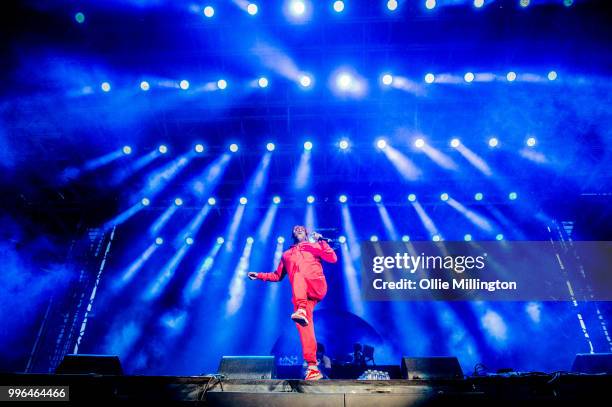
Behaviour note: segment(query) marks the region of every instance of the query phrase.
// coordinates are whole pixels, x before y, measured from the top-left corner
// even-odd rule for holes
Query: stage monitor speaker
[[[218,373],[230,379],[271,379],[275,377],[275,362],[273,356],[223,356],[219,364]]]
[[[64,356],[62,361],[55,371],[56,374],[88,374],[113,375],[123,375],[123,371],[121,365],[119,357],[114,355],[99,355],[77,354],[69,354]]]
[[[597,353],[593,354],[576,354],[574,361],[571,368],[571,372],[591,374],[612,374],[612,353]]]
[[[403,378],[412,380],[417,379],[462,379],[464,376],[457,357],[403,357],[401,365],[402,375]]]

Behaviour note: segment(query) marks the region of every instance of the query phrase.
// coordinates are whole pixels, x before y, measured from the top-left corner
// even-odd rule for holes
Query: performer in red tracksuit
[[[294,244],[283,253],[281,260],[276,271],[269,273],[258,273],[252,272],[248,273],[248,277],[253,280],[258,279],[266,281],[278,282],[288,274],[292,289],[292,301],[294,305],[294,312],[290,317],[296,323],[302,346],[304,359],[308,365],[305,380],[317,380],[323,377],[318,368],[316,355],[317,345],[314,328],[313,313],[315,305],[323,299],[327,291],[327,285],[320,260],[334,263],[338,260],[336,254],[326,241],[321,239],[321,235],[313,232],[315,243],[311,243],[306,228],[298,225],[294,227],[292,233]]]

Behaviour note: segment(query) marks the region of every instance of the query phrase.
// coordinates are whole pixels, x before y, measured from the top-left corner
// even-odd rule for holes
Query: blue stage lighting
[[[474,195],[474,199],[477,201],[481,201],[483,198],[483,194],[479,192]]]
[[[224,238],[222,237],[217,237],[216,242],[216,243],[220,245],[224,243]]]
[[[484,4],[484,0],[474,0],[474,2],[473,3],[476,8],[481,8]]]
[[[274,196],[273,199],[273,203],[276,204],[280,204],[281,200],[282,199],[278,196]]]
[[[393,76],[390,74],[384,74],[382,77],[382,83],[387,86],[391,85],[393,82]]]
[[[340,195],[338,199],[340,203],[346,203],[348,199],[346,195],[342,194],[344,195]]]
[[[254,3],[249,3],[247,7],[247,12],[251,15],[256,15],[258,11],[258,6]]]
[[[443,201],[448,201],[449,197],[448,193],[443,193],[440,195],[440,199]]]
[[[575,0],[564,0],[563,2],[564,6],[569,7],[573,5],[574,1]]]
[[[352,76],[348,73],[345,72],[338,75],[336,79],[336,86],[341,90],[345,91],[350,89],[354,80]]]
[[[489,146],[493,148],[498,146],[499,142],[497,138],[493,137],[491,138],[490,138],[488,142]]]
[[[266,88],[268,86],[269,82],[267,78],[266,77],[262,77],[258,79],[258,86],[261,88]]]
[[[420,148],[424,147],[425,143],[424,139],[420,138],[419,138],[415,140],[415,147]]]
[[[430,10],[435,8],[436,6],[436,1],[434,0],[426,0],[425,4],[426,8]]]
[[[146,198],[142,198],[141,202],[143,206],[148,206],[150,205],[150,201],[149,199],[145,197]]]
[[[506,77],[509,82],[511,82],[515,81],[517,76],[516,73],[511,71],[507,73]]]
[[[304,88],[309,88],[312,84],[312,78],[311,76],[306,74],[302,74],[301,76],[300,74],[299,81],[300,85]]]
[[[247,236],[246,242],[250,244],[252,244],[254,242],[254,238],[249,236],[248,238]]]
[[[161,145],[158,147],[158,151],[162,154],[166,154],[168,150],[168,149],[166,145]]]
[[[207,202],[210,206],[214,206],[216,203],[216,199],[213,197],[209,197],[207,201]]]
[[[297,16],[301,16],[305,13],[306,9],[306,6],[303,0],[291,0],[289,6],[289,10],[292,15]]]
[[[536,144],[536,139],[533,137],[531,137],[527,139],[526,143],[528,147],[534,147]]]
[[[373,197],[374,202],[378,203],[382,201],[382,196],[379,194],[375,194]]]
[[[433,83],[435,80],[435,75],[431,73],[427,73],[424,78],[425,82],[429,84]]]
[[[189,85],[189,81],[185,80],[181,80],[179,84],[179,86],[182,90],[186,90],[189,89],[190,83]]]
[[[237,144],[234,143],[229,146],[229,150],[233,153],[237,152],[239,148]]]
[[[467,72],[464,76],[464,80],[469,83],[473,81],[475,77],[475,75],[471,72]]]
[[[204,152],[204,146],[201,144],[196,144],[194,148],[194,149],[197,153],[201,153]]]
[[[203,11],[204,15],[209,18],[211,18],[214,16],[215,12],[214,8],[211,6],[206,6]]]
[[[412,193],[408,195],[408,199],[411,203],[412,202],[416,201],[416,195]]]
[[[500,241],[504,239],[504,235],[500,233],[501,234],[497,234],[496,236],[496,240]]]
[[[341,235],[338,239],[338,241],[342,244],[346,243],[346,239],[347,240],[345,236],[342,235],[342,237]]]
[[[185,239],[185,243],[188,245],[192,245],[194,243],[194,239],[192,237],[188,237]]]
[[[275,144],[271,142],[269,142],[268,144],[267,142],[266,149],[270,152],[271,152],[275,150]]]
[[[374,235],[373,235],[370,237],[370,241],[373,242],[377,242],[378,240],[378,236]]]
[[[150,89],[150,85],[149,82],[145,81],[141,81],[140,86],[141,90],[146,91],[148,91]]]
[[[245,205],[247,204],[248,200],[246,197],[241,197],[239,200],[240,204]]]
[[[520,0],[520,6],[524,8],[529,6],[530,2],[530,0]]]
[[[126,145],[126,146],[123,147],[122,150],[125,155],[127,155],[131,154],[132,150],[132,148],[131,147]]]
[[[77,12],[74,17],[76,21],[80,24],[84,23],[85,19],[85,17],[84,13],[81,12]]]
[[[441,240],[441,239],[440,235],[436,234],[432,236],[432,240],[437,242]]]
[[[387,145],[387,144],[386,140],[381,138],[382,139],[378,139],[376,143],[377,148],[382,149],[384,149]]]
[[[410,241],[410,237],[407,235],[403,235],[402,237],[402,241],[404,242],[408,242]]]
[[[277,243],[283,244],[285,242],[285,238],[283,236],[279,236],[277,239]]]
[[[396,10],[398,6],[398,2],[395,0],[388,0],[387,3],[387,7],[390,11],[394,11]]]
[[[556,72],[554,71],[550,71],[547,76],[550,81],[552,81],[556,80],[558,76]]]
[[[313,143],[309,141],[306,141],[304,144],[304,148],[307,152],[308,151],[312,150],[313,146]]]
[[[472,235],[470,234],[465,234],[464,236],[464,240],[467,241],[471,241],[472,239]]]
[[[155,243],[158,245],[162,245],[164,241],[163,238],[159,237],[158,236],[155,240]]]
[[[312,195],[309,195],[307,198],[307,203],[311,204],[314,203],[315,199],[316,198]]]
[[[101,85],[101,87],[102,91],[107,92],[109,92],[111,90],[111,86],[109,82],[103,82]]]
[[[510,192],[508,196],[509,199],[512,200],[516,200],[518,196],[516,192]]]
[[[344,10],[345,6],[344,2],[340,0],[338,0],[333,3],[333,9],[338,13],[342,12]]]
[[[344,150],[348,149],[349,145],[349,144],[348,140],[344,139],[339,142],[339,148],[343,150]]]
[[[175,205],[177,206],[181,206],[183,204],[183,200],[180,198],[176,198],[174,201]]]
[[[226,89],[227,87],[227,81],[223,79],[221,79],[217,81],[217,87],[222,90]]]
[[[453,138],[450,143],[451,147],[455,148],[459,147],[460,143],[460,140],[457,138]]]

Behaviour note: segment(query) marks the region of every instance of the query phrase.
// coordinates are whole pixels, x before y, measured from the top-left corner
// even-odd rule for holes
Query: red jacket
[[[294,275],[297,272],[303,273],[305,278],[309,279],[316,278],[323,276],[323,272],[321,260],[334,264],[337,260],[337,256],[333,249],[330,247],[326,241],[321,241],[315,243],[303,242],[293,245],[283,253],[281,260],[275,272],[267,273],[258,273],[256,278],[266,281],[280,281],[287,273],[292,284]]]

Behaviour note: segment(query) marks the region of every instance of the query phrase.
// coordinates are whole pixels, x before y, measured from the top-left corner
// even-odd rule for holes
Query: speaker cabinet
[[[56,374],[88,374],[113,375],[123,375],[123,371],[121,365],[119,357],[114,355],[103,355],[69,354],[64,356],[62,361],[55,371]]]
[[[462,379],[464,376],[457,357],[403,357],[401,362],[402,378],[411,380],[420,379],[424,380],[433,379]]]
[[[573,372],[591,374],[612,374],[612,353],[596,353],[594,354],[576,354],[571,370]]]
[[[223,356],[219,364],[218,373],[223,375],[231,379],[270,379],[275,378],[275,364],[273,356]]]

